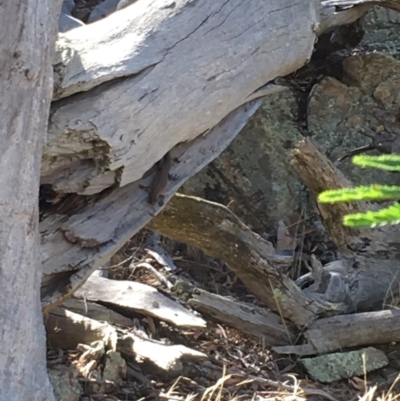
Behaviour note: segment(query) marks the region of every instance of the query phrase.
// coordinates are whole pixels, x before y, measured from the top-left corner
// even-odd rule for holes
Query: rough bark
[[[182,142],[190,141],[212,128],[230,113],[246,102],[278,89],[273,80],[297,70],[310,59],[317,36],[325,31],[356,20],[368,9],[368,5],[335,13],[334,7],[324,7],[321,14],[319,0],[296,2],[292,0],[254,1],[248,4],[237,0],[228,2],[209,0],[195,3],[191,0],[178,0],[169,7],[154,0],[146,3],[140,1],[99,21],[60,35],[58,40],[54,68],[56,80],[53,99],[64,99],[54,104],[49,127],[49,139],[44,151],[42,170],[42,181],[62,193],[95,194],[115,184],[123,186],[140,179],[146,171],[170,149]]]
[[[53,400],[54,396],[46,372],[45,336],[40,301],[41,270],[38,219],[38,196],[42,148],[48,120],[52,90],[51,58],[56,34],[56,18],[61,6],[60,1],[30,0],[2,1],[0,15],[0,31],[2,43],[0,62],[0,90],[2,97],[0,104],[1,125],[0,130],[0,244],[1,263],[0,270],[0,321],[1,331],[0,372],[0,399],[12,401],[29,400]]]

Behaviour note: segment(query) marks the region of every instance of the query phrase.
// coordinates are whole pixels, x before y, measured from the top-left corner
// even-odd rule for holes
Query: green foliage
[[[370,186],[360,186],[353,188],[348,188],[333,190],[328,190],[321,193],[318,198],[319,203],[332,203],[358,201],[377,201],[400,200],[400,186],[372,185]],[[400,224],[400,204],[396,202],[395,203],[378,211],[368,211],[364,213],[350,214],[344,217],[343,224],[355,228],[360,228],[380,226],[390,224]],[[369,167],[392,171],[400,171],[400,155],[367,156],[363,155],[353,157],[353,163],[362,167]]]
[[[349,188],[334,190],[328,190],[321,193],[318,199],[320,203],[332,203],[343,202],[373,200],[387,200],[400,199],[400,187],[396,186],[389,186],[373,185],[371,186],[361,186],[353,188]]]
[[[378,211],[368,211],[364,213],[350,214],[344,217],[344,225],[356,228],[373,227],[380,226],[390,224],[400,224],[400,204],[396,202],[396,203],[389,206]]]
[[[391,171],[400,171],[400,155],[393,155],[371,156],[359,155],[353,157],[352,162],[356,165],[363,167],[368,167]]]

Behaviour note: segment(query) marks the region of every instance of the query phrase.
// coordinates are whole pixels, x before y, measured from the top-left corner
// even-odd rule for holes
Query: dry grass
[[[378,394],[378,387],[374,386],[367,389],[364,395],[359,395],[354,398],[350,399],[346,395],[334,397],[327,392],[323,390],[311,388],[305,388],[301,386],[301,381],[299,381],[292,375],[293,385],[269,381],[269,385],[276,388],[275,390],[265,391],[255,391],[251,394],[247,392],[240,394],[239,388],[256,380],[253,378],[236,383],[237,392],[229,391],[223,386],[233,379],[233,375],[226,374],[225,368],[222,377],[213,385],[205,389],[201,397],[197,394],[192,393],[187,395],[180,394],[178,390],[179,381],[186,379],[180,376],[167,392],[160,396],[160,399],[171,401],[192,401],[196,399],[202,401],[221,401],[225,400],[234,401],[248,400],[257,401],[307,401],[310,396],[318,396],[317,400],[344,401],[399,401],[400,395],[393,392],[394,387],[400,380],[400,373],[387,392],[384,391]]]

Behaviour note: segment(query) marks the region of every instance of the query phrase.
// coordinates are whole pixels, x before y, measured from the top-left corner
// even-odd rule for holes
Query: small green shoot
[[[328,190],[321,193],[318,198],[319,203],[331,203],[361,201],[377,201],[400,200],[400,186],[388,186],[375,184],[370,186],[360,186],[353,188],[345,188],[333,190]],[[381,226],[391,224],[400,224],[400,204],[396,202],[395,203],[378,211],[368,211],[364,213],[350,214],[345,216],[343,220],[343,225],[355,228],[361,228]],[[353,164],[363,167],[370,167],[390,171],[400,171],[400,155],[365,156],[365,155],[352,157]]]

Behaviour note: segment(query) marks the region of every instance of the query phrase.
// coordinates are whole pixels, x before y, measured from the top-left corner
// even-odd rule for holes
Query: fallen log
[[[399,341],[400,337],[400,311],[393,309],[375,312],[368,312],[324,318],[318,320],[311,325],[304,334],[307,341],[306,345],[299,345],[278,347],[273,347],[274,351],[283,354],[296,354],[301,356],[323,354],[349,348],[371,345],[388,344]]]
[[[276,315],[264,309],[257,306],[236,301],[232,299],[197,289],[193,292],[192,296],[188,302],[188,305],[201,312],[203,316],[209,317],[213,320],[234,328],[243,333],[248,335],[257,337],[263,341],[263,345],[268,347],[274,345],[294,343],[296,339],[295,333],[293,331],[291,325],[287,324]]]

